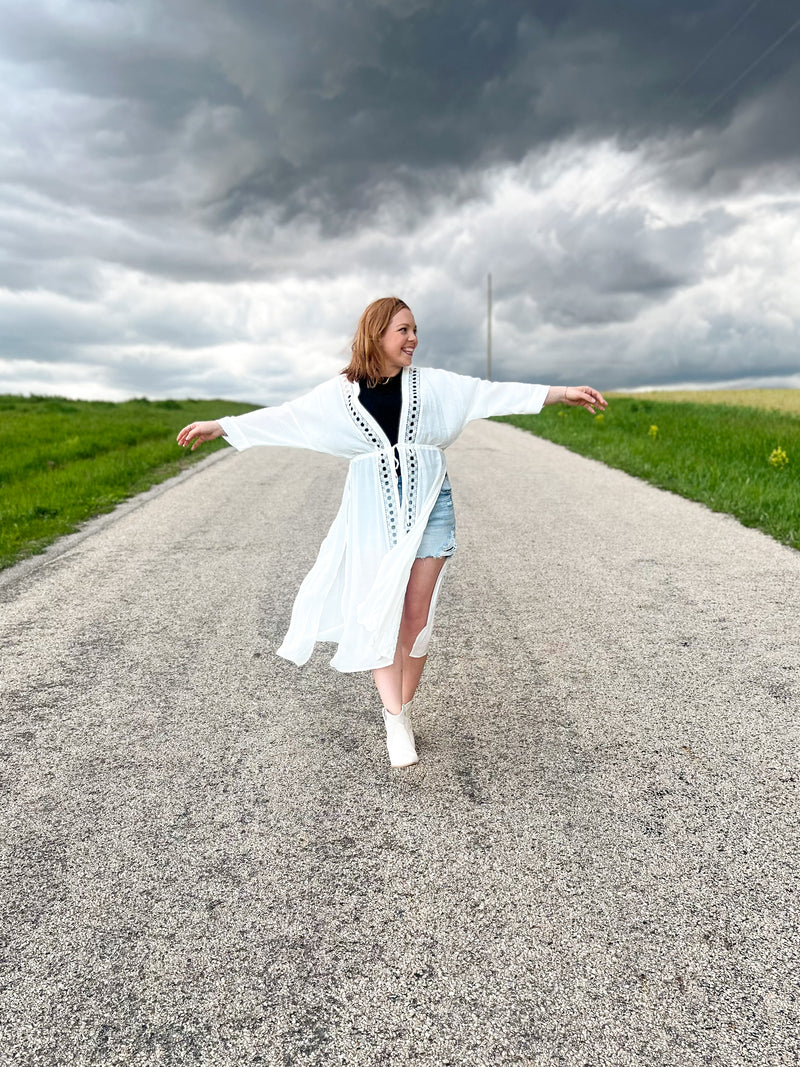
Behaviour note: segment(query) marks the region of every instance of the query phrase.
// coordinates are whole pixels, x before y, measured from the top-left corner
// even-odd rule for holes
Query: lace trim
[[[352,384],[344,379],[342,385],[346,408],[354,424],[368,442],[380,452],[379,463],[379,471],[386,528],[391,546],[396,546],[398,536],[398,517],[395,498],[394,452],[387,452],[384,447],[384,443],[356,405]]]
[[[421,400],[419,376],[419,368],[410,368],[408,375],[409,405],[408,410],[406,434],[406,443],[411,444],[415,443],[418,429],[421,410]]]
[[[406,451],[407,469],[407,486],[404,482],[403,506],[405,531],[408,532],[416,522],[418,510],[418,479],[419,467],[416,449],[410,449]],[[410,368],[408,375],[408,404],[405,439],[407,444],[415,444],[420,419],[421,407],[419,376],[417,368]]]

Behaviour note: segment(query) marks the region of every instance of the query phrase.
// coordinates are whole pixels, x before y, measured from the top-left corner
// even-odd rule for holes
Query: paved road
[[[338,503],[344,468],[325,456],[266,449],[225,457],[126,512],[44,566],[17,573],[1,591],[5,778],[3,831],[6,956],[0,1062],[11,1065],[384,1065],[797,1065],[798,969],[797,711],[800,704],[799,555],[751,530],[505,425],[473,424],[449,453],[461,542],[443,593],[432,657],[417,711],[421,764],[399,772],[388,768],[377,703],[366,675],[337,675],[322,652],[302,671],[275,657],[295,593]]]

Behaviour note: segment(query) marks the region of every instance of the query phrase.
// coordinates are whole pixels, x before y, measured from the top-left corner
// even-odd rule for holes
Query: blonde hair
[[[388,296],[374,301],[367,306],[360,318],[351,346],[352,355],[349,364],[343,371],[348,381],[353,382],[359,379],[366,379],[369,386],[374,386],[383,376],[383,353],[379,342],[394,316],[408,305],[398,297]]]

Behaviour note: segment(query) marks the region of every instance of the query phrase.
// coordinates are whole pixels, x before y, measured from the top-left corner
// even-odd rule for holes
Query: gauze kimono
[[[293,608],[290,627],[277,654],[300,665],[308,660],[317,641],[339,644],[330,665],[344,673],[384,667],[393,662],[408,579],[420,541],[446,473],[445,450],[471,420],[502,414],[539,413],[547,396],[548,386],[490,382],[437,369],[412,367],[402,370],[402,405],[397,446],[392,447],[379,425],[359,403],[359,386],[339,374],[294,401],[219,420],[227,442],[240,451],[255,445],[296,446],[338,456],[350,461],[341,505],[314,565],[302,583]],[[445,567],[435,587],[427,623],[410,654],[425,656],[430,640],[435,606]],[[398,493],[395,457],[402,477],[402,504]]]

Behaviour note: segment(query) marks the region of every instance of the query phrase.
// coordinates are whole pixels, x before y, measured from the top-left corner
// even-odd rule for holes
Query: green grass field
[[[185,423],[249,411],[254,406],[223,401],[161,401],[133,400],[122,403],[77,401],[54,397],[24,397],[0,395],[0,568],[40,551],[61,535],[75,530],[86,519],[112,509],[117,503],[173,475],[210,453],[211,449],[229,447],[219,440],[192,453],[178,448],[174,437]]]
[[[507,416],[503,420],[663,488],[735,516],[742,524],[759,529],[795,549],[800,549],[800,414],[787,403],[782,410],[714,403],[706,393],[702,402],[676,401],[668,392],[653,400],[648,396],[609,396],[609,409],[599,418],[581,409],[550,405],[538,416]],[[798,391],[786,390],[794,401]]]

